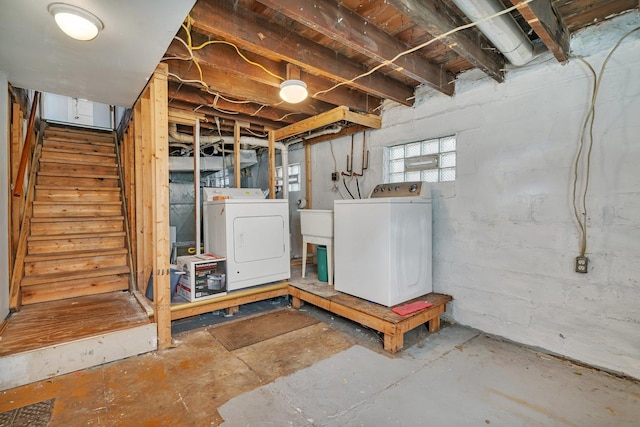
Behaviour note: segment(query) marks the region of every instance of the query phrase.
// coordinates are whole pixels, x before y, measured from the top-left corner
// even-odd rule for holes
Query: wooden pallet
[[[402,305],[417,301],[428,301],[434,305],[422,311],[403,316],[394,313],[390,308],[339,292],[326,284],[310,283],[289,284],[289,293],[292,297],[292,306],[299,309],[304,301],[383,333],[384,337],[384,349],[392,353],[402,350],[404,343],[404,334],[409,331],[428,322],[429,331],[434,332],[440,329],[440,315],[446,311],[446,303],[452,300],[451,296],[442,294],[432,293],[408,301]]]

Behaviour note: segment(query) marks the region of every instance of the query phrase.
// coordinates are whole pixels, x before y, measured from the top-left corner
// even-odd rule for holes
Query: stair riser
[[[118,177],[117,167],[113,164],[112,166],[108,166],[97,164],[86,164],[82,165],[76,164],[49,163],[41,162],[39,172],[43,172],[71,176],[76,176],[99,175]]]
[[[108,221],[103,221],[52,222],[42,222],[44,223],[35,222],[31,223],[31,236],[43,236],[56,235],[94,233],[115,232],[124,232],[124,224],[123,220]]]
[[[25,263],[25,277],[40,275],[62,273],[77,273],[83,271],[93,271],[102,268],[127,266],[127,257],[125,253],[121,255],[99,256],[73,259],[29,262]]]
[[[45,133],[44,138],[49,139],[53,138],[56,139],[60,139],[66,141],[72,141],[84,143],[108,143],[113,144],[113,137],[109,134],[97,134],[90,131],[88,132],[74,132],[55,130],[47,130]]]
[[[57,300],[114,291],[125,290],[129,289],[129,276],[125,274],[120,275],[108,276],[84,280],[77,280],[54,282],[42,285],[35,285],[22,288],[22,303],[26,305],[40,302]]]
[[[76,153],[99,154],[115,154],[113,144],[110,146],[90,144],[88,143],[79,143],[65,142],[57,140],[43,140],[43,153],[56,150],[70,151]]]
[[[41,162],[63,162],[66,164],[75,164],[80,165],[91,164],[116,166],[116,158],[111,156],[102,156],[84,153],[80,153],[52,152],[43,150],[41,157]]]
[[[120,181],[116,178],[93,178],[71,177],[47,176],[38,175],[37,180],[37,185],[54,185],[62,187],[92,187],[96,188],[113,187],[118,187]]]
[[[84,238],[62,239],[42,241],[34,241],[28,242],[27,249],[27,254],[53,254],[59,252],[86,251],[93,250],[125,248],[125,237],[94,237],[92,238]]]
[[[120,201],[120,191],[100,190],[70,190],[60,188],[62,189],[36,189],[35,196],[35,201],[56,202],[115,202]]]
[[[72,217],[95,216],[117,216],[122,214],[122,208],[121,204],[107,205],[102,205],[98,204],[92,205],[83,205],[68,203],[63,204],[48,204],[44,205],[38,204],[34,204],[33,211],[33,217]]]

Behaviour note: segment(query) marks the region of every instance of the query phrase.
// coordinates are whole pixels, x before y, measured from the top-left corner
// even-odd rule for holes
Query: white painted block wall
[[[562,66],[548,54],[523,69],[508,72],[504,83],[497,83],[476,71],[460,76],[454,98],[426,92],[412,108],[395,105],[385,108],[382,129],[367,133],[371,169],[360,183],[364,194],[383,179],[383,146],[452,134],[457,134],[457,181],[434,185],[433,272],[435,291],[453,295],[451,315],[455,321],[594,365],[640,378],[640,136],[640,31],[625,40],[609,62],[598,97],[588,208],[588,240],[589,274],[574,273],[574,259],[579,250],[579,235],[571,209],[571,167],[574,160],[580,128],[588,107],[591,80],[584,66],[575,59]],[[620,36],[640,24],[637,11],[576,34],[572,40],[572,52],[585,56],[597,70]],[[312,146],[313,208],[330,210],[339,195],[329,190],[333,159],[328,142]],[[343,170],[350,147],[350,137],[332,141],[339,170]]]

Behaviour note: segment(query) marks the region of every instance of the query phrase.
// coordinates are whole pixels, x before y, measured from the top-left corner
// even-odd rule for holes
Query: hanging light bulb
[[[63,3],[53,3],[48,6],[49,13],[53,16],[56,23],[63,32],[74,39],[82,41],[88,41],[93,40],[104,27],[102,21],[94,15],[85,10],[75,6]]]
[[[290,79],[285,81],[280,84],[280,97],[286,102],[294,104],[301,102],[307,98],[308,94],[307,89],[307,85],[301,80]]]

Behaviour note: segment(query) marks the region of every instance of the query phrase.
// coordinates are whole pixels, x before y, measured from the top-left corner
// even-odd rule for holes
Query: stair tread
[[[49,222],[71,222],[94,221],[122,221],[124,218],[124,216],[121,215],[117,216],[94,216],[58,217],[35,217],[31,218],[31,223],[38,222],[38,223]]]
[[[127,234],[123,231],[121,232],[90,233],[73,234],[51,235],[34,236],[32,235],[26,238],[30,242],[40,241],[57,240],[82,239],[93,238],[116,237],[121,237]]]
[[[40,158],[40,164],[44,166],[50,167],[54,167],[59,165],[74,166],[91,166],[89,167],[97,166],[101,166],[107,168],[112,168],[116,169],[118,167],[115,158],[110,157],[106,157],[103,159],[92,159],[88,158],[90,154],[82,154],[83,160],[76,160],[69,158],[65,159],[55,158]]]
[[[115,152],[113,153],[99,152],[79,151],[70,147],[70,148],[66,149],[62,148],[55,148],[43,146],[42,153],[52,153],[73,154],[77,154],[90,155],[104,157],[109,157],[116,158]]]
[[[104,249],[99,251],[95,250],[76,251],[68,252],[59,252],[51,254],[30,254],[25,256],[25,262],[33,262],[57,260],[80,258],[89,258],[103,256],[120,255],[127,254],[128,250],[125,248],[121,248],[117,249]]]
[[[47,185],[41,184],[35,186],[36,190],[49,190],[72,191],[88,191],[111,192],[120,192],[120,187],[85,187],[81,186],[75,187],[64,187],[52,185]]]
[[[125,266],[86,270],[81,270],[76,272],[70,273],[69,272],[38,275],[23,277],[21,284],[23,286],[28,286],[53,282],[58,281],[63,281],[79,279],[85,279],[124,274],[128,274],[130,271],[129,267],[125,265]]]
[[[35,205],[71,205],[92,206],[96,205],[96,201],[41,201],[37,200],[32,203]],[[100,203],[101,206],[106,205],[120,205],[123,203],[120,201],[105,201]]]
[[[38,175],[43,176],[66,177],[76,177],[95,178],[93,177],[102,178],[117,179],[119,174],[79,174],[81,173],[75,174],[71,174],[62,172],[58,172],[38,171]]]

